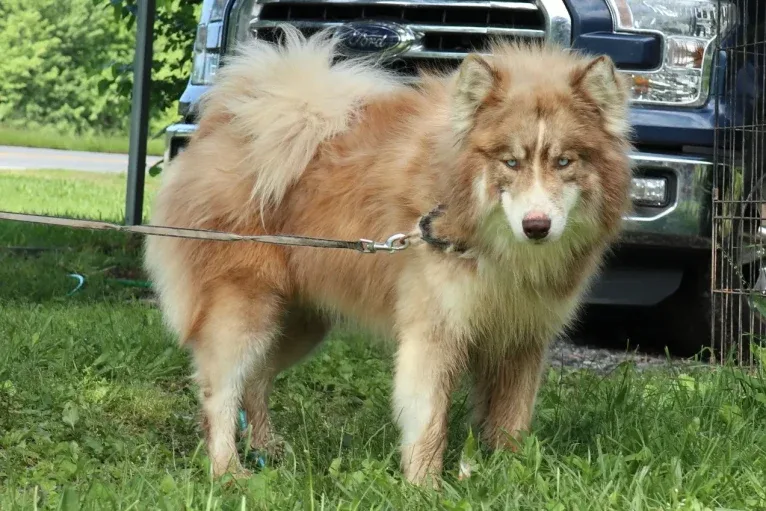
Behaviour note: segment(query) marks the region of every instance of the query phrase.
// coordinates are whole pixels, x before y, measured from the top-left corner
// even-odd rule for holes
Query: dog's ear
[[[460,135],[464,134],[471,128],[476,111],[489,94],[498,79],[496,71],[486,59],[477,54],[469,54],[463,61],[458,69],[453,96],[453,122],[456,132]]]
[[[628,88],[623,78],[618,74],[613,62],[608,56],[600,56],[590,61],[586,66],[573,72],[571,78],[572,87],[589,101],[595,104],[603,114],[607,130],[613,135],[621,137],[626,136],[629,130],[628,114],[629,110],[628,99]]]

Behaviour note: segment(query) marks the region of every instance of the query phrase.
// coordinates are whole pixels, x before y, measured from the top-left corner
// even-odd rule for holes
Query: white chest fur
[[[488,342],[506,345],[546,342],[558,333],[572,318],[577,308],[580,293],[559,297],[547,285],[566,271],[566,262],[562,252],[541,247],[530,247],[513,251],[502,263],[483,257],[469,263],[444,257],[427,257],[417,272],[408,272],[408,278],[402,283],[405,287],[403,307],[410,313],[417,312],[434,316],[446,331],[473,342]]]

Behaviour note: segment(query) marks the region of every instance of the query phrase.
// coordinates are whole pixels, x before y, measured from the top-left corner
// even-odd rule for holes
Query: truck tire
[[[668,351],[671,356],[688,357],[698,357],[702,361],[719,361],[729,358],[735,362],[750,363],[750,342],[766,336],[766,320],[746,294],[721,292],[720,278],[715,281],[715,299],[711,287],[713,273],[712,257],[708,256],[691,263],[687,268],[678,291],[656,306],[626,316],[625,332],[629,346],[655,352]],[[745,273],[751,276],[761,269],[756,267]],[[729,268],[724,268],[725,273],[729,273]]]

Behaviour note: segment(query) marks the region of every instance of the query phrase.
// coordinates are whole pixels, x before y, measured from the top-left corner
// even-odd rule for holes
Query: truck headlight
[[[717,38],[728,31],[734,23],[735,9],[732,1],[720,0],[606,0],[612,11],[616,31],[652,33],[660,35],[663,42],[663,56],[661,66],[652,72],[624,70],[631,84],[633,101],[638,104],[654,104],[696,106],[704,104],[708,98],[712,68],[712,58]]]
[[[631,198],[634,204],[641,206],[658,207],[664,206],[667,202],[668,198],[667,179],[663,178],[656,178],[638,177],[632,179],[631,188]]]
[[[222,34],[222,22],[226,0],[203,0],[201,23],[198,25],[193,50],[193,56],[191,78],[191,83],[195,85],[208,85],[212,83],[220,63],[221,38]]]

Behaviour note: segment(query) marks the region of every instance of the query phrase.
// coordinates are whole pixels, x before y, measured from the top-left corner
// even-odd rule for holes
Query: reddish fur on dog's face
[[[625,89],[614,73],[612,63],[604,59],[583,60],[574,68],[571,61],[562,61],[562,69],[542,70],[522,65],[515,58],[513,74],[502,66],[510,65],[501,52],[490,60],[475,58],[465,64],[457,80],[471,83],[472,95],[456,95],[457,111],[472,111],[465,103],[474,104],[472,117],[464,116],[456,131],[465,133],[462,138],[462,167],[480,169],[474,183],[483,215],[501,209],[517,241],[556,241],[575,225],[624,210],[627,205],[624,198],[616,205],[613,198],[620,197],[627,186],[625,173],[615,173],[612,169],[624,167],[626,150],[624,113]],[[551,73],[551,80],[539,80],[539,73]],[[604,208],[615,210],[602,215]]]

